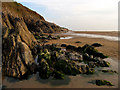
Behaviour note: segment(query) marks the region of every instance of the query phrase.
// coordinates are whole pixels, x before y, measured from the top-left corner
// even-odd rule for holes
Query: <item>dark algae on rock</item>
[[[104,61],[102,58],[93,56],[90,56],[90,54],[87,54],[85,51],[81,53],[79,53],[79,51],[72,49],[75,48],[81,48],[79,47],[68,45],[69,49],[68,50],[66,45],[66,49],[62,47],[64,46],[63,45],[55,44],[47,44],[45,45],[39,46],[39,48],[37,48],[38,54],[38,58],[37,62],[40,64],[38,64],[38,68],[39,76],[43,79],[48,79],[50,76],[54,78],[55,79],[64,79],[64,76],[67,75],[71,75],[75,76],[79,74],[87,74],[85,75],[94,74],[95,72],[95,67],[109,67],[110,64],[106,64],[109,62]],[[94,49],[93,47],[92,50]],[[98,54],[98,51],[97,52]],[[87,56],[84,56],[85,55]],[[88,58],[85,58],[86,57]],[[83,63],[85,64],[82,64]]]
[[[109,86],[114,86],[112,83],[106,80],[96,80],[96,85],[100,86],[104,85]]]
[[[104,73],[109,73],[114,74],[114,73],[118,74],[117,71],[111,70],[98,70]]]

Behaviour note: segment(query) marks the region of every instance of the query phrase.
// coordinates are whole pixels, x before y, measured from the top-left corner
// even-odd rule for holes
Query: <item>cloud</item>
[[[112,29],[117,29],[117,23],[118,5],[118,1],[120,0],[25,0],[27,1],[22,0],[18,0],[16,1],[21,2],[34,3],[34,5],[42,6],[46,7],[46,12],[40,12],[38,9],[37,11],[41,14],[49,21],[55,22],[56,23],[62,26],[64,26],[74,30],[79,29],[77,30],[85,29],[89,30],[98,29],[105,29],[103,30]]]

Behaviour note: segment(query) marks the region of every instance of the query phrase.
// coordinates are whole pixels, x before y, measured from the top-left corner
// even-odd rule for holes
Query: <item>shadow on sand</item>
[[[48,84],[48,83],[53,86],[59,86],[64,85],[68,85],[71,80],[68,76],[67,77],[66,75],[64,80],[59,80],[53,79],[51,76],[50,78],[45,80],[40,78],[39,79],[39,74],[36,74],[36,81],[38,81],[40,83],[44,84]]]

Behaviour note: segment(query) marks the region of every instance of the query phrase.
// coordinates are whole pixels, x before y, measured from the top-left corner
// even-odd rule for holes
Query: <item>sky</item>
[[[118,4],[119,0],[15,0],[18,2],[31,9],[35,11],[41,15],[48,21],[55,23],[58,25],[65,27],[71,30],[91,30],[89,31],[98,30],[110,30],[115,31],[113,30],[118,30]]]

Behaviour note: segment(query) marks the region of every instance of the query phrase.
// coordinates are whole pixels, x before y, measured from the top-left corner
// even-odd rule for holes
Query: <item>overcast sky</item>
[[[22,3],[23,5],[28,7],[33,10],[37,12],[41,15],[48,21],[53,22],[61,26],[67,27],[68,28],[72,30],[117,30],[118,28],[118,1],[120,0],[15,0],[18,2]]]

